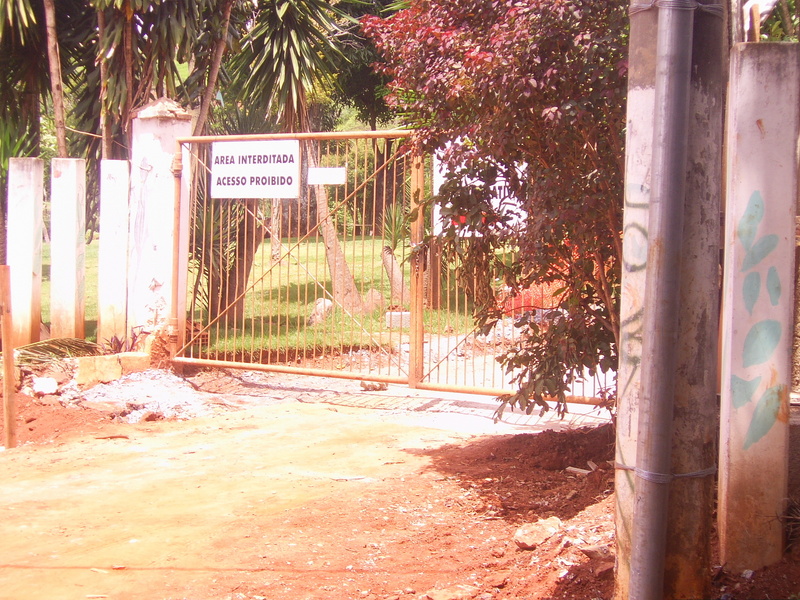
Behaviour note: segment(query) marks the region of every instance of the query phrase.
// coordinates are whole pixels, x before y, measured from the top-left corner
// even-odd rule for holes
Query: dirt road
[[[509,569],[531,556],[519,554],[511,540],[517,525],[503,514],[502,502],[525,504],[496,488],[504,469],[517,468],[511,457],[497,459],[499,449],[482,445],[515,439],[500,432],[525,430],[525,424],[492,425],[490,409],[427,413],[412,408],[446,402],[327,392],[314,385],[279,386],[269,402],[238,403],[235,411],[216,394],[213,415],[182,421],[114,423],[88,410],[33,406],[19,417],[40,440],[0,454],[0,598],[13,600],[106,598],[137,599],[380,598],[423,598],[428,591],[460,585],[499,599]],[[409,410],[380,410],[342,405],[378,402],[392,407],[405,402]],[[500,460],[495,478],[486,470],[470,474],[470,466]],[[78,415],[85,422],[59,426],[54,415]],[[161,380],[162,395],[180,393]],[[590,492],[602,499],[606,482]],[[105,396],[125,395],[125,391],[109,389]],[[570,505],[584,498],[574,491]]]
[[[473,397],[423,396],[404,390],[364,393],[355,382],[303,381],[284,376],[201,373],[185,381],[160,371],[86,392],[84,401],[22,398],[18,420],[21,446],[0,453],[0,599],[235,600],[478,600],[609,599],[613,591],[613,427],[599,425],[607,415],[571,416],[568,420],[513,414],[494,425],[492,401]],[[788,597],[797,592],[800,562],[788,561],[750,577],[717,572],[713,598]],[[513,539],[520,527],[556,517],[561,521],[556,532],[532,550],[520,550]],[[189,419],[123,422],[127,417],[150,418],[158,413],[183,415]]]

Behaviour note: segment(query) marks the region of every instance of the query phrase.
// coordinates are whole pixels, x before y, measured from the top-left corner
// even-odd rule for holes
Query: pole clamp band
[[[695,0],[651,0],[650,2],[644,3],[631,3],[629,10],[629,15],[632,15],[656,8],[662,8],[678,10],[698,10],[702,12],[706,12],[723,19],[724,15],[724,9],[722,4],[714,3],[704,4]]]
[[[671,474],[655,473],[631,466],[621,464],[615,461],[615,468],[621,470],[633,471],[637,477],[658,484],[665,484],[670,483],[673,479],[688,478],[700,478],[715,474],[717,471],[717,467],[713,466],[702,470],[688,473],[678,474]]]

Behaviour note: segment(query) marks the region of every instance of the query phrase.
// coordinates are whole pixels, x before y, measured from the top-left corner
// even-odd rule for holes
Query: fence
[[[490,273],[443,262],[435,237],[422,251],[415,251],[431,227],[430,217],[417,208],[431,193],[431,160],[410,154],[406,131],[199,138],[177,133],[169,144],[148,134],[157,144],[134,152],[132,163],[104,160],[101,169],[101,228],[98,339],[125,338],[132,326],[175,328],[175,363],[292,372],[405,384],[426,389],[493,394],[511,393],[510,378],[495,358],[518,340],[513,315],[544,303],[528,296],[505,299],[507,316],[488,335],[478,335],[474,322],[475,298],[482,286],[497,286]],[[295,141],[298,191],[294,198],[229,198],[213,193],[214,143]],[[15,183],[17,212],[11,211],[13,246],[22,265],[11,269],[35,275],[20,280],[15,306],[33,308],[21,320],[30,330],[16,345],[36,340],[39,320],[37,285],[41,285],[41,186],[41,165],[22,158],[27,184]],[[52,296],[75,301],[55,310],[68,313],[71,332],[62,327],[55,335],[81,337],[83,320],[82,237],[70,238],[52,251],[70,275],[57,290],[54,277]],[[66,200],[60,214],[80,213],[85,190],[79,174],[68,177],[80,201]],[[603,383],[588,380],[575,390],[573,401],[592,402]],[[62,239],[58,227],[76,231],[75,218],[54,218],[52,240]],[[30,186],[39,199],[32,202],[19,190]]]
[[[420,388],[491,394],[510,393],[509,376],[495,358],[517,340],[513,314],[543,304],[530,296],[507,299],[507,317],[488,335],[479,335],[472,319],[480,287],[497,285],[487,270],[465,273],[461,264],[444,264],[434,239],[423,252],[415,252],[431,224],[419,204],[430,192],[431,162],[410,154],[405,131],[363,133],[183,138],[179,144],[190,151],[189,232],[187,245],[186,286],[175,294],[186,298],[187,312],[175,315],[180,335],[176,363],[203,366],[228,366],[407,384]],[[214,166],[229,160],[225,144],[250,142],[266,144],[263,156],[271,155],[270,143],[298,140],[298,198],[278,199],[213,197],[212,187],[221,180]],[[597,395],[593,383],[576,397]],[[245,169],[223,177],[242,179]],[[277,173],[296,173],[295,166]]]

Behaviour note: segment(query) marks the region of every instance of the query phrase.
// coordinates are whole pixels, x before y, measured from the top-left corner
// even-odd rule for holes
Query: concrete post
[[[14,338],[11,343],[16,347],[38,341],[40,336],[41,318],[42,246],[43,222],[43,160],[35,158],[9,158],[8,198],[7,260],[11,270],[11,301],[15,311],[13,322]]]
[[[650,196],[652,151],[655,107],[655,58],[657,11],[650,10],[637,13],[631,17],[628,94],[624,209],[623,216],[623,249],[620,342],[618,374],[618,394],[616,460],[619,465],[636,465],[637,430],[640,389],[645,280],[648,248],[647,232]],[[616,600],[627,600],[629,594],[630,564],[633,532],[634,474],[632,470],[618,469],[615,476],[616,522],[616,559],[617,563],[615,595]]]
[[[725,86],[725,37],[721,13],[704,10],[695,13],[690,100],[690,129],[688,143],[685,212],[680,278],[681,291],[673,424],[672,472],[678,474],[701,472],[714,466],[717,428],[716,387],[716,340],[718,320],[721,177],[722,115]],[[631,26],[623,254],[620,352],[616,460],[621,465],[637,465],[637,451],[645,282],[648,247],[648,231],[655,94],[655,50],[657,14],[653,9],[632,14]],[[703,476],[675,479],[670,486],[669,507],[681,506],[680,510],[669,510],[663,598],[707,597],[713,488],[713,472]],[[617,576],[615,599],[628,599],[633,522],[634,472],[619,468],[616,477],[616,518]]]
[[[128,333],[127,326],[127,303],[126,294],[128,255],[128,218],[130,183],[128,161],[118,160],[102,160],[100,167],[100,202],[99,215],[100,231],[98,265],[98,317],[97,340],[102,343],[115,337],[125,339]]]
[[[85,159],[53,158],[51,164],[51,233],[50,308],[51,334],[53,338],[69,337],[82,339],[85,335],[85,248],[86,164]]]
[[[143,326],[149,330],[165,325],[169,317],[172,295],[173,235],[180,235],[175,220],[175,204],[172,166],[177,138],[189,137],[191,130],[191,115],[171,100],[162,98],[140,109],[132,122],[132,144],[128,268],[128,327]]]
[[[788,484],[789,393],[791,382],[791,354],[796,201],[798,193],[797,144],[800,126],[800,48],[797,44],[779,43],[738,44],[732,49],[727,134],[727,195],[722,326],[721,422],[718,518],[721,563],[734,572],[766,566],[780,560],[784,551],[782,515]]]

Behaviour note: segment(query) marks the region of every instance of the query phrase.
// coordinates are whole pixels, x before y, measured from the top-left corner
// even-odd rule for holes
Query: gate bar
[[[362,139],[409,138],[413,132],[409,130],[378,130],[376,131],[336,132],[277,133],[226,135],[209,135],[180,137],[176,140],[178,144],[193,143],[206,143],[218,141],[243,141],[295,139],[302,140],[337,140]]]
[[[411,212],[413,219],[410,225],[411,245],[411,273],[410,290],[411,294],[410,305],[411,318],[410,329],[410,348],[408,385],[412,388],[418,387],[424,376],[424,285],[425,253],[422,245],[424,238],[424,216],[422,208],[424,192],[424,161],[423,156],[414,153],[411,160]]]
[[[175,356],[172,363],[202,367],[228,368],[255,371],[288,373],[293,374],[365,381],[372,381],[405,385],[408,381],[406,377],[345,371],[339,371],[320,369],[299,367],[287,365],[252,363],[207,359],[180,357]]]

